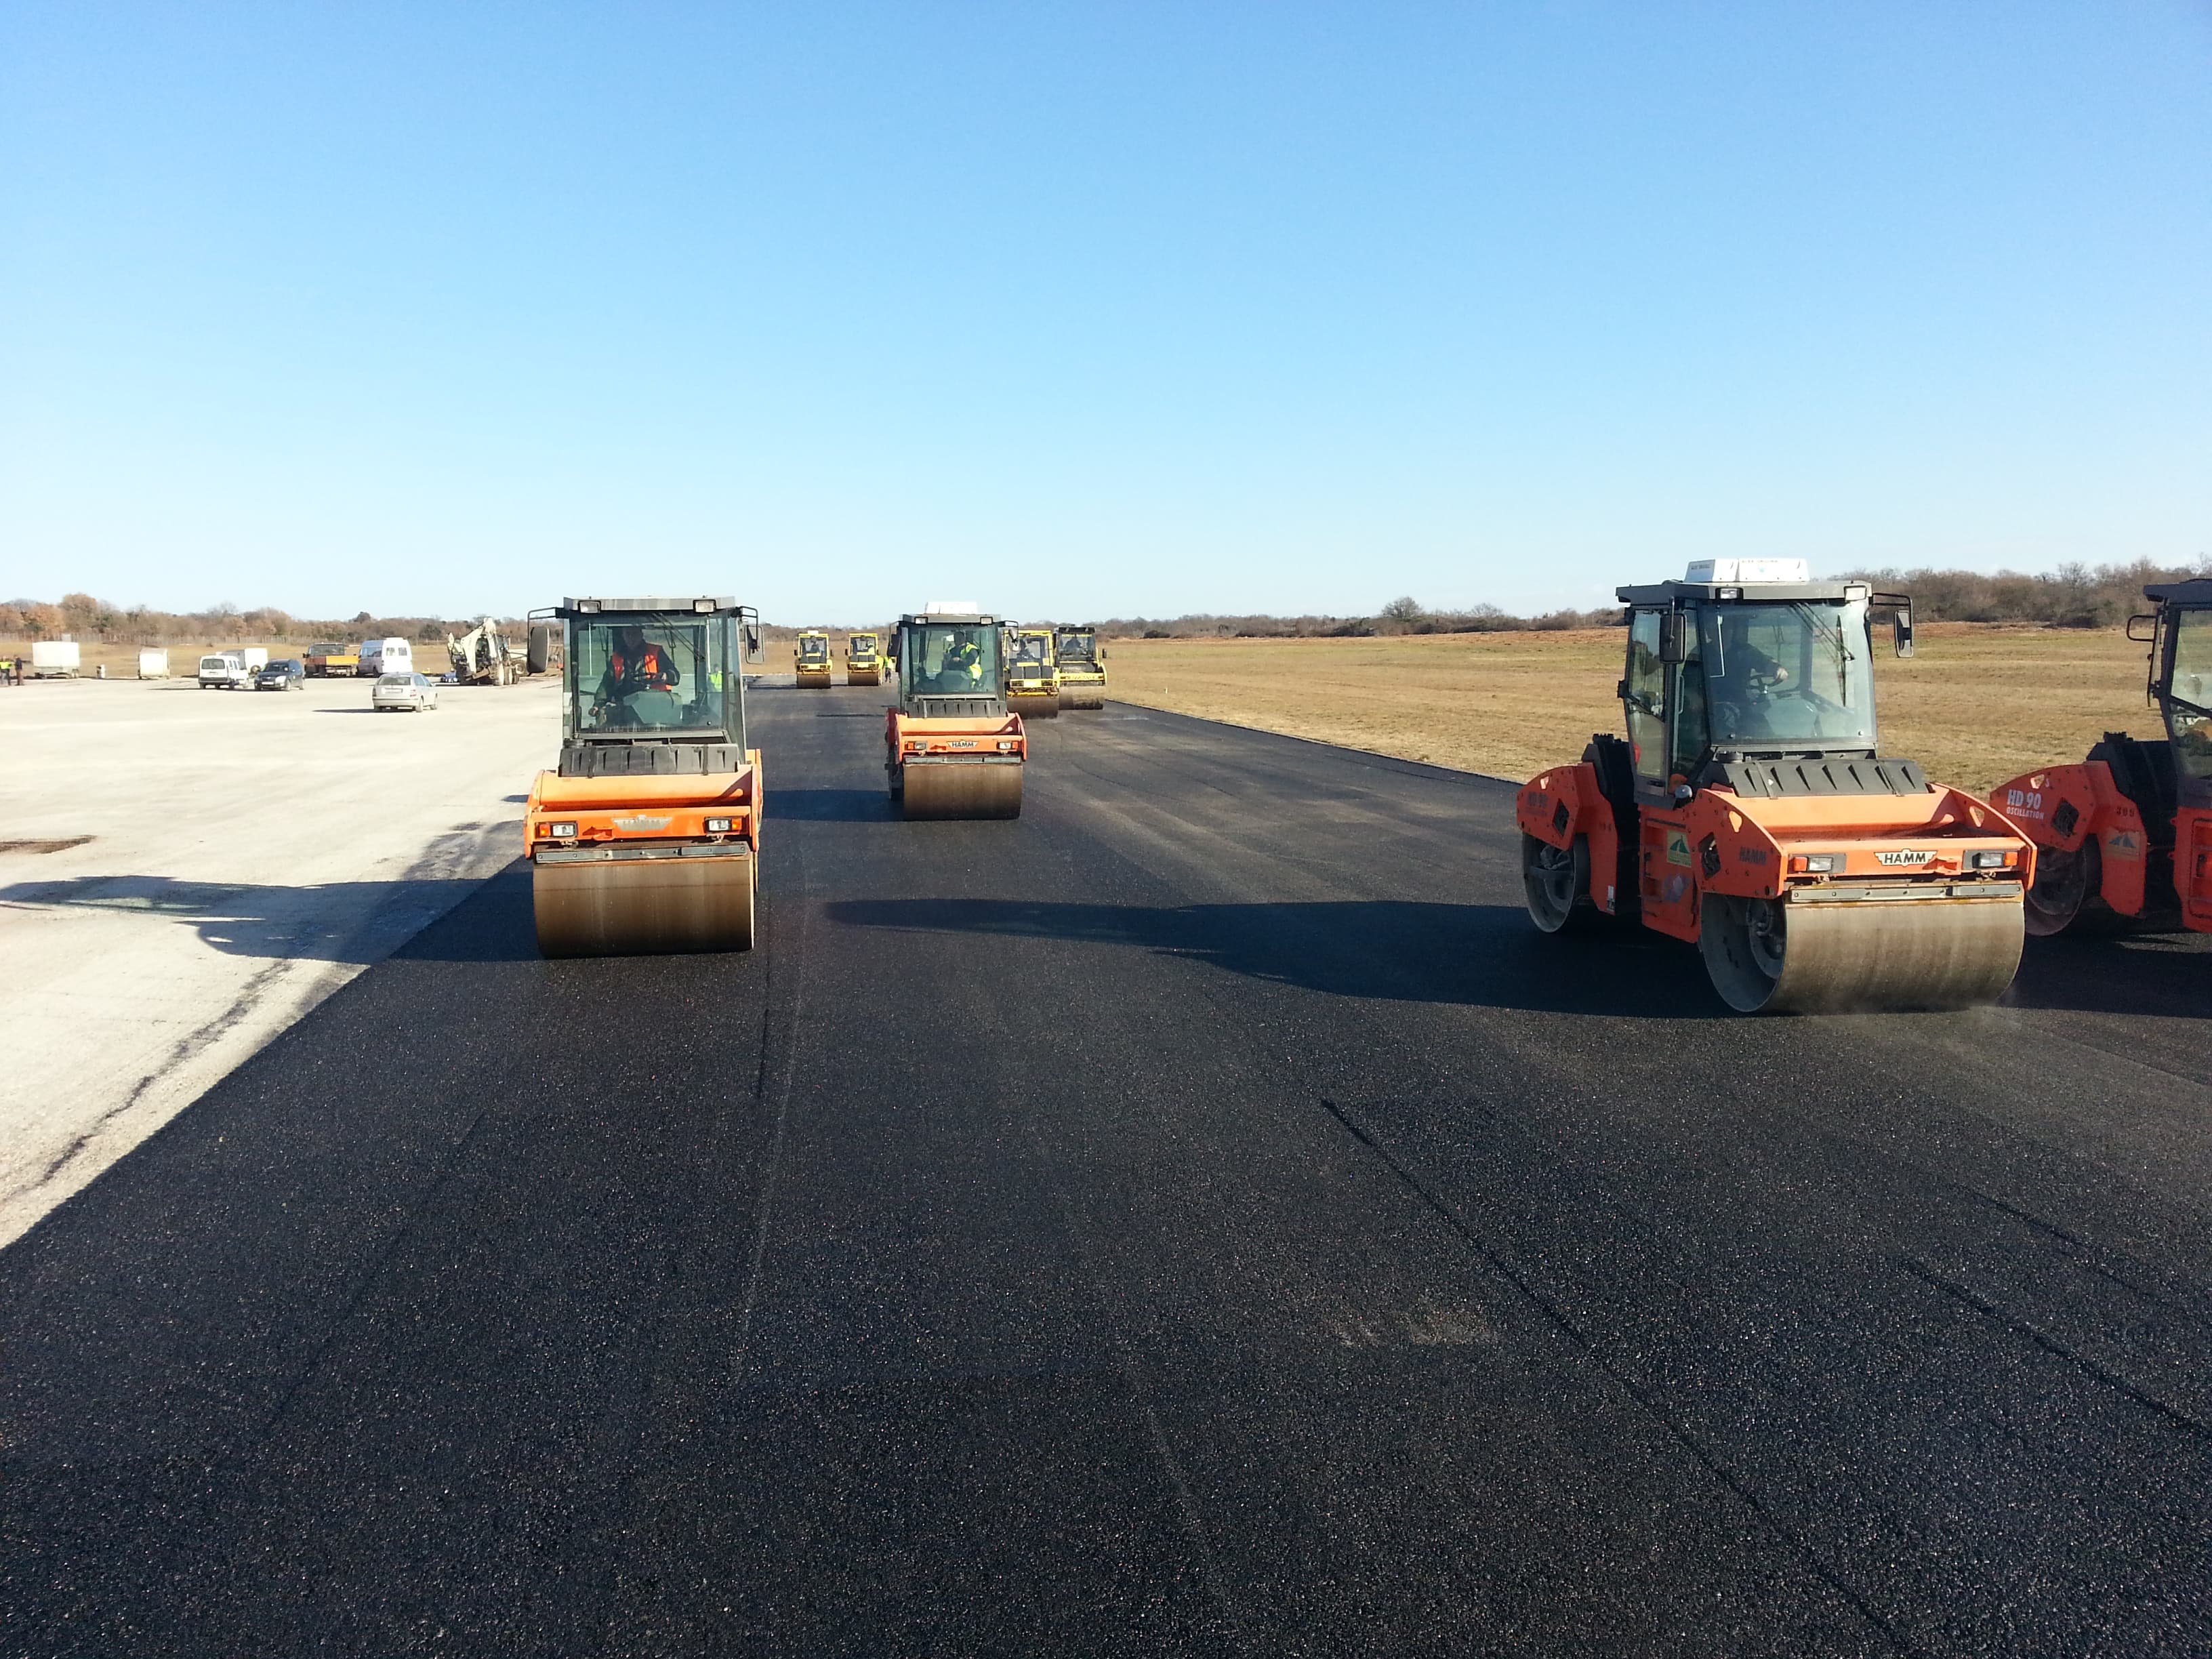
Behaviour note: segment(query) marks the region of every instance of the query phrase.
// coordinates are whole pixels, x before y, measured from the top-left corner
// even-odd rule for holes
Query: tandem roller
[[[908,819],[1012,819],[1020,814],[1028,741],[1023,718],[1008,707],[1001,623],[966,601],[939,601],[900,620],[896,631],[899,702],[885,716],[886,773],[889,793]]]
[[[1870,623],[1875,611],[1890,613],[1897,655],[1911,655],[1911,599],[1856,582],[1812,582],[1802,559],[1696,562],[1683,581],[1618,589],[1629,608],[1626,672],[1620,684],[1629,738],[1597,735],[1578,764],[1540,774],[1518,793],[1525,896],[1532,921],[1548,933],[1616,916],[1698,945],[1716,992],[1737,1012],[1804,1013],[1960,1009],[1996,1002],[2015,975],[2026,933],[2022,897],[2034,878],[2035,850],[2003,812],[1962,791],[1929,783],[1913,762],[1881,755],[1875,718]]]
[[[762,659],[757,613],[726,599],[569,599],[553,611],[566,629],[562,749],[557,769],[540,773],[528,796],[524,823],[538,947],[547,957],[750,950],[756,940],[763,788],[760,752],[746,747],[743,665]]]

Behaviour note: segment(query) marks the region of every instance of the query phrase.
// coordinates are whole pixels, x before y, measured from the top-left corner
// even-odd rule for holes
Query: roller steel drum
[[[1040,695],[1018,693],[1009,690],[1006,699],[1007,712],[1027,719],[1055,718],[1060,711],[1060,699],[1057,692]]]
[[[1057,708],[1063,710],[1084,710],[1102,709],[1104,705],[1103,691],[1096,688],[1084,688],[1070,689],[1063,687],[1057,699]]]
[[[1017,762],[908,763],[904,766],[901,799],[906,819],[1013,819],[1020,815],[1024,764]]]
[[[750,950],[755,941],[756,860],[749,855],[586,858],[562,862],[542,854],[533,863],[533,896],[538,944],[547,957]]]
[[[2025,932],[2021,902],[2016,891],[2009,897],[1784,902],[1707,894],[1703,902],[1699,943],[1713,985],[1730,1006],[1742,1012],[1832,1012],[1959,1009],[1994,1003],[2011,983],[2020,962]]]

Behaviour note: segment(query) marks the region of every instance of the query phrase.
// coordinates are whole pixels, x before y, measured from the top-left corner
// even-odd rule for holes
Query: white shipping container
[[[169,677],[168,653],[166,649],[142,648],[139,653],[138,677],[142,679],[166,678]]]
[[[75,677],[79,672],[81,665],[80,645],[73,641],[33,642],[32,649],[32,671],[34,676],[58,677]]]

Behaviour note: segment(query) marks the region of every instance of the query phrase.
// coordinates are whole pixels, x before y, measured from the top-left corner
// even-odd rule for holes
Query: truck
[[[33,643],[30,673],[33,678],[77,678],[81,669],[81,652],[79,644],[73,641],[49,641]]]
[[[360,653],[356,647],[337,642],[318,642],[312,645],[305,656],[306,672],[309,678],[356,677],[360,665]]]

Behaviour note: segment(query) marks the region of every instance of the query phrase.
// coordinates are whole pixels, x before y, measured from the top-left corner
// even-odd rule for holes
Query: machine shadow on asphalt
[[[87,877],[0,886],[0,904],[161,915],[196,930],[209,947],[229,955],[368,965],[391,956],[434,960],[480,962],[538,961],[527,872],[520,862],[485,882],[423,879],[331,884],[299,887],[187,882],[165,877]],[[389,930],[375,925],[399,908],[443,918],[392,952]],[[445,925],[457,903],[467,911],[472,925],[458,927]],[[347,919],[333,927],[332,915]]]
[[[2030,940],[2016,977],[2001,1002],[2007,1007],[2136,1016],[2203,1018],[2212,1015],[2212,946],[2207,935],[2140,934],[2107,936],[2075,935]],[[2195,956],[2195,964],[2176,959]]]
[[[881,788],[790,787],[770,787],[766,794],[764,817],[769,821],[890,823],[901,821],[885,790]]]
[[[1389,901],[1278,902],[1159,907],[975,899],[837,901],[825,906],[826,919],[842,927],[980,934],[1137,947],[1156,954],[1190,957],[1242,975],[1335,995],[1559,1012],[1663,1018],[1718,1018],[1725,1012],[1686,954],[1682,972],[1666,963],[1669,941],[1630,935],[1617,941],[1559,940],[1534,933],[1520,907]]]

